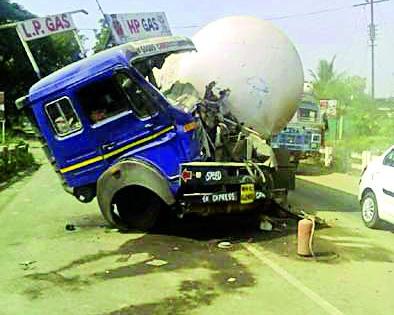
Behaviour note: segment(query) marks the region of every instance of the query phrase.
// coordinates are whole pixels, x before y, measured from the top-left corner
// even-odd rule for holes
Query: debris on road
[[[298,234],[297,241],[298,239],[297,250],[297,254],[301,256],[314,256],[313,248],[312,246],[313,238],[315,227],[315,222],[313,218],[308,219],[304,218],[298,222]]]
[[[110,228],[112,229],[107,229],[106,228],[105,233],[116,233],[120,231],[120,230],[116,228]]]
[[[151,260],[145,263],[148,265],[158,267],[168,264],[168,262],[164,260],[156,259],[152,259],[154,260]]]
[[[38,261],[28,261],[20,263],[21,266],[23,266],[23,270],[30,270],[36,268],[31,266],[33,265],[33,264],[37,262]]]
[[[311,214],[309,214],[302,210],[295,210],[294,208],[290,207],[286,209],[283,210],[297,217],[302,219],[305,218],[307,219],[311,217]],[[316,224],[317,225],[322,227],[323,226],[329,227],[330,225],[327,221],[319,217],[314,215],[313,217]]]
[[[74,231],[76,230],[76,226],[73,224],[66,224],[65,226],[65,230],[70,231]]]
[[[227,241],[222,241],[224,242],[219,242],[217,246],[219,247],[217,248],[224,249],[228,249],[232,247],[232,244],[231,243]]]
[[[269,221],[265,219],[260,222],[260,227],[259,225],[260,230],[265,231],[272,231],[273,227],[272,223]]]

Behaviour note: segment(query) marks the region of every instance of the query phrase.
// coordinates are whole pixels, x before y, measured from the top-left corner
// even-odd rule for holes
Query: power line
[[[280,16],[266,17],[263,19],[268,20],[278,20],[294,18],[301,17],[317,15],[344,10],[349,9],[350,9],[354,6],[344,6],[340,7],[330,8],[325,9],[307,12],[303,13],[287,15]],[[192,25],[187,25],[175,26],[172,28],[177,29],[190,29],[199,28],[203,26],[203,25],[194,24]],[[378,2],[385,1],[390,1],[388,0],[381,0]]]
[[[356,4],[352,6],[354,7],[364,6],[370,4],[368,0],[366,0],[366,3]],[[375,4],[383,2],[389,1],[391,0],[379,0],[377,1],[373,1],[374,5]]]
[[[267,20],[277,20],[293,18],[300,17],[310,16],[323,14],[333,12],[339,11],[352,8],[352,6],[344,6],[342,7],[330,8],[314,11],[303,13],[288,15],[280,16],[276,17],[272,17],[264,18]],[[384,1],[389,1],[387,0],[381,0]]]
[[[190,29],[199,28],[202,26],[200,25],[187,25],[183,26],[177,26],[171,27],[174,29]]]

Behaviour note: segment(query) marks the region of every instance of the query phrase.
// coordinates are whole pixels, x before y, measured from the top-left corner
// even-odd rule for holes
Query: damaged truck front
[[[164,208],[171,209],[181,216],[192,211],[204,215],[221,212],[244,211],[273,200],[284,200],[288,190],[294,188],[294,167],[289,163],[286,154],[274,154],[272,150],[256,132],[243,126],[232,114],[223,112],[221,98],[216,99],[198,98],[192,110],[185,111],[172,105],[168,98],[159,90],[152,69],[161,67],[170,54],[196,50],[193,43],[185,37],[171,36],[125,44],[94,55],[55,72],[32,86],[28,95],[17,101],[17,106],[24,109],[40,134],[47,157],[62,181],[64,188],[82,202],[90,202],[97,196],[99,206],[104,217],[111,225],[121,228],[134,228],[145,230],[153,226]]]

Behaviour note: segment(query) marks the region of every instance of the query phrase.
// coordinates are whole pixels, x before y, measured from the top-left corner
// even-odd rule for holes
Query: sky
[[[173,34],[191,36],[206,24],[222,17],[234,15],[248,15],[271,20],[279,28],[288,35],[296,47],[303,62],[306,79],[310,78],[309,69],[316,69],[319,59],[331,59],[335,54],[336,58],[335,66],[338,72],[346,72],[351,75],[357,75],[368,78],[368,89],[370,83],[371,61],[368,34],[368,25],[370,21],[369,6],[353,7],[354,4],[366,2],[366,0],[284,0],[280,1],[266,0],[171,0],[164,1],[155,0],[100,0],[101,6],[106,13],[124,13],[165,11],[172,30]],[[377,34],[375,88],[377,97],[394,97],[394,0],[375,4],[375,24],[377,24]],[[89,15],[78,14],[74,16],[74,21],[83,34],[91,38],[86,44],[88,49],[93,43],[94,33],[90,29],[99,28],[98,22],[102,17],[95,0],[65,0],[59,1],[37,0],[12,0],[38,16],[54,14],[80,9],[88,10]]]

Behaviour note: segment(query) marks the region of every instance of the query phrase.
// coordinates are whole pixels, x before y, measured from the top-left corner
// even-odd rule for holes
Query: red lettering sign
[[[67,13],[62,14],[49,16],[42,18],[36,18],[17,23],[17,28],[23,39],[27,41],[44,37],[53,34],[76,29],[71,15]]]

